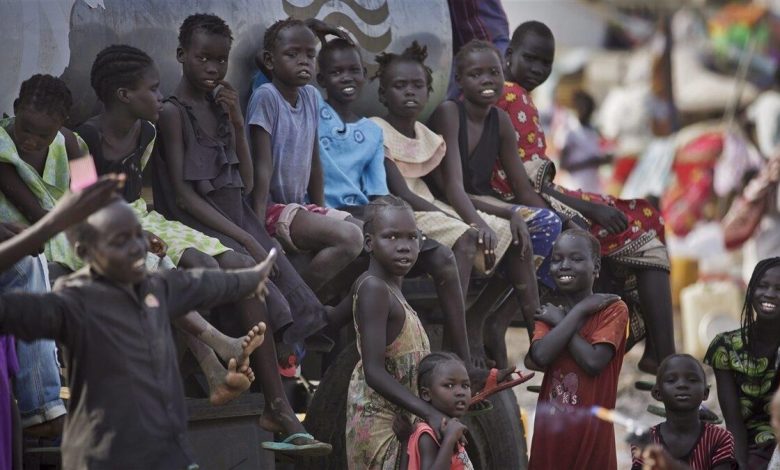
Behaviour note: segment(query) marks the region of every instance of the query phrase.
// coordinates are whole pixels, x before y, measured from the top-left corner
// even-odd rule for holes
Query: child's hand
[[[439,411],[432,407],[431,408],[431,412],[425,418],[425,420],[433,429],[435,431],[437,440],[441,439],[443,435],[446,423],[449,418],[445,415]]]
[[[538,321],[541,321],[553,327],[557,326],[565,317],[565,311],[560,307],[555,306],[550,303],[548,303],[536,309],[536,313],[533,318]]]
[[[497,245],[498,238],[495,232],[482,220],[482,225],[476,227],[478,231],[478,244],[483,251],[485,262],[485,268],[488,270],[492,269],[495,264],[496,260],[495,250]]]
[[[510,230],[512,234],[513,244],[521,247],[522,248],[531,248],[531,240],[527,225],[523,218],[520,210],[516,210],[512,215],[510,219]]]
[[[261,274],[261,279],[256,289],[255,293],[258,298],[264,299],[268,292],[266,285],[270,273],[274,265],[277,254],[276,249],[272,249],[265,260],[264,260],[253,268]]]
[[[444,422],[442,427],[443,439],[449,439],[453,442],[461,441],[465,446],[467,442],[464,435],[467,428],[463,423],[456,418],[450,418]]]
[[[615,208],[608,205],[591,203],[589,204],[588,217],[612,234],[620,233],[628,228],[628,219],[622,212]]]
[[[153,233],[148,231],[144,230],[144,234],[146,238],[148,246],[148,250],[152,253],[161,258],[167,254],[168,245],[161,239]]]
[[[215,102],[223,106],[224,109],[228,112],[230,120],[234,127],[239,128],[243,128],[244,124],[244,120],[239,101],[239,96],[235,89],[225,80],[221,80],[218,84],[222,86],[216,93],[215,98]]]
[[[395,415],[392,426],[393,431],[399,441],[403,443],[407,442],[413,431],[413,427],[410,419],[406,416],[399,413]]]
[[[643,470],[686,470],[691,468],[678,461],[661,446],[657,444],[651,444],[642,451]]]
[[[55,232],[59,232],[86,219],[91,214],[104,206],[115,197],[117,192],[124,186],[125,174],[109,174],[103,176],[96,182],[80,191],[68,193],[61,198],[54,207],[44,218],[52,227]]]
[[[620,296],[612,294],[601,293],[591,294],[591,295],[579,303],[578,307],[582,308],[589,316],[602,310],[608,306],[620,300]]]

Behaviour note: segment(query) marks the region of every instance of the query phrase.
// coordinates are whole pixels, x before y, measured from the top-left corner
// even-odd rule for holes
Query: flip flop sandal
[[[651,391],[655,384],[655,382],[651,381],[639,380],[634,383],[634,385],[637,390],[644,391]]]
[[[539,385],[529,385],[527,388],[528,391],[539,394],[541,391],[541,386]]]
[[[483,389],[471,398],[469,405],[473,405],[482,401],[498,392],[514,387],[527,381],[536,374],[533,372],[529,372],[524,375],[519,372],[513,372],[519,376],[516,379],[497,383],[497,377],[498,369],[495,368],[490,370],[489,376]]]
[[[469,407],[466,413],[466,417],[476,417],[487,413],[493,410],[494,406],[489,400],[485,400],[475,403]]]
[[[327,455],[332,452],[332,445],[315,440],[311,434],[307,433],[295,433],[290,435],[281,442],[264,442],[260,444],[262,448],[268,450],[281,453],[290,457],[317,457]],[[292,441],[300,438],[307,439],[313,442],[309,444],[293,444]]]

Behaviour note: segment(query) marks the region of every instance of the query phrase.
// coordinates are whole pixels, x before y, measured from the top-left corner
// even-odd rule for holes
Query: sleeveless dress
[[[392,470],[397,468],[402,448],[392,429],[392,424],[396,414],[411,416],[409,412],[387,400],[367,385],[361,359],[355,367],[351,377],[348,392],[346,420],[346,440],[348,468],[352,470]],[[408,388],[416,395],[418,391],[417,381],[418,367],[423,357],[430,353],[429,339],[417,315],[400,293],[388,285],[388,289],[404,309],[405,317],[403,326],[399,334],[385,350],[385,368],[397,381]],[[353,311],[358,298],[358,293],[361,285],[369,276],[363,276],[357,283],[353,300]],[[361,348],[361,338],[355,322],[358,352]]]
[[[212,137],[201,128],[190,106],[173,95],[165,101],[176,107],[181,114],[183,147],[185,156],[183,164],[183,177],[204,200],[225,217],[254,237],[266,251],[276,246],[244,197],[243,190],[244,186],[239,171],[239,161],[234,148],[232,127],[226,112],[212,100],[211,106],[218,119],[217,137]],[[284,332],[284,341],[289,344],[301,341],[326,326],[325,310],[314,294],[301,278],[283,253],[279,253],[276,262],[278,272],[267,285],[269,292],[266,298],[271,329],[278,331],[289,325]],[[178,221],[204,234],[219,239],[225,246],[248,256],[248,252],[240,242],[205,224],[180,207],[173,186],[165,161],[166,153],[163,142],[158,140],[156,146],[159,155],[153,160],[153,188],[155,209],[167,218]]]
[[[143,182],[143,172],[152,154],[156,136],[156,129],[149,121],[142,121],[142,126],[137,147],[129,154],[116,162],[104,158],[102,146],[102,135],[99,125],[99,116],[95,116],[78,127],[75,131],[86,145],[83,150],[92,154],[98,174],[117,173],[125,174],[126,178],[122,193],[123,198],[128,202],[141,223],[143,229],[156,235],[168,245],[167,253],[173,264],[178,265],[182,255],[189,247],[214,257],[230,250],[216,238],[207,236],[177,221],[169,221],[157,212],[148,210],[146,202],[141,197]]]

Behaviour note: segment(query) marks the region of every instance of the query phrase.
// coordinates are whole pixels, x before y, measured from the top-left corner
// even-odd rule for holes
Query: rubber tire
[[[328,369],[311,401],[304,424],[306,428],[316,439],[333,444],[333,453],[324,458],[302,460],[297,463],[296,468],[306,470],[343,470],[347,468],[345,434],[347,392],[351,375],[359,359],[354,341],[342,351],[337,359]],[[476,470],[523,470],[527,468],[527,452],[524,429],[516,399],[511,388],[489,398],[495,407],[492,411],[479,416],[466,418],[466,423],[469,429],[467,450]]]

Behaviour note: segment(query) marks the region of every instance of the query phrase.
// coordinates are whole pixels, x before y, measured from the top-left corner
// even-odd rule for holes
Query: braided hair
[[[457,72],[460,72],[464,58],[469,54],[473,52],[490,51],[494,53],[498,59],[500,64],[502,61],[501,51],[491,42],[477,39],[473,39],[460,48],[460,49],[456,54],[453,60],[453,64]]]
[[[743,304],[741,316],[741,336],[744,344],[751,348],[752,341],[755,333],[754,328],[756,320],[756,313],[752,304],[753,299],[757,287],[766,272],[773,268],[780,266],[780,257],[774,257],[760,260],[754,269],[748,284],[745,300]]]
[[[91,85],[101,102],[108,103],[119,88],[132,88],[143,76],[148,69],[154,65],[153,60],[144,51],[128,45],[110,45],[98,53],[92,66],[90,76]]]
[[[463,364],[463,362],[455,353],[441,351],[439,352],[433,352],[424,357],[418,365],[418,388],[429,388],[432,386],[434,373],[437,367],[442,364],[453,361]]]
[[[179,46],[186,49],[191,45],[192,38],[196,31],[201,30],[210,34],[222,36],[228,39],[232,43],[233,39],[231,29],[223,19],[213,14],[197,13],[187,17],[180,27],[178,36]]]
[[[378,78],[380,82],[379,89],[380,98],[384,93],[387,78],[386,75],[387,70],[392,63],[399,61],[405,61],[420,64],[425,73],[427,88],[429,94],[433,91],[433,84],[432,69],[425,64],[427,57],[427,46],[420,45],[416,40],[400,54],[384,52],[376,56],[375,60],[379,66],[372,80]]]
[[[367,205],[366,216],[363,228],[365,234],[373,233],[375,220],[382,211],[390,209],[401,210],[407,210],[411,211],[410,205],[404,200],[393,195],[384,195],[373,200]]]
[[[292,27],[307,27],[303,21],[291,17],[286,19],[277,21],[267,28],[264,34],[263,45],[263,51],[273,52],[274,48],[275,48],[278,37],[282,30]]]
[[[38,111],[46,113],[60,118],[64,121],[68,118],[69,112],[73,102],[71,93],[63,80],[48,74],[37,74],[24,81],[21,85],[18,98],[17,97],[13,104],[15,112],[21,107],[28,106]]]

